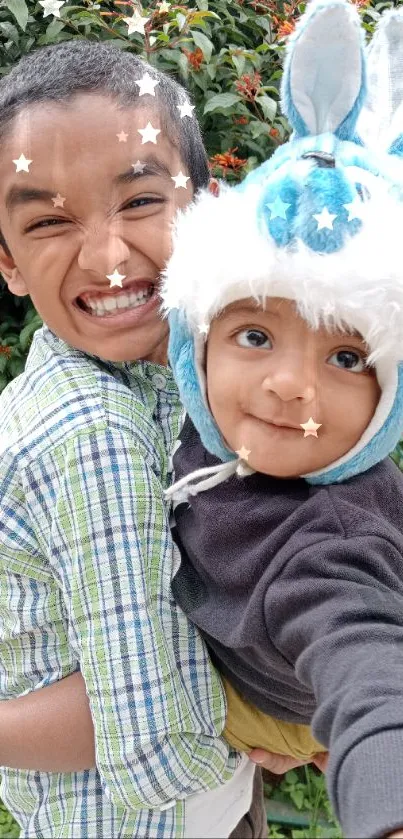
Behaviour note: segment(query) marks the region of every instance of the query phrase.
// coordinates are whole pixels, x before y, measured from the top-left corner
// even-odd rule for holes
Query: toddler
[[[352,6],[339,1],[311,3],[289,48],[283,87],[283,107],[294,128],[294,138],[238,188],[223,190],[218,199],[204,193],[177,223],[175,249],[165,274],[164,301],[170,316],[170,358],[188,416],[173,460],[178,483],[167,493],[175,498],[175,534],[182,558],[171,583],[176,601],[201,631],[225,683],[227,696],[226,739],[245,751],[255,746],[308,759],[321,748],[330,750],[328,781],[332,801],[346,836],[382,836],[403,825],[401,779],[403,772],[403,525],[403,477],[388,457],[402,431],[403,286],[399,240],[403,220],[398,136],[383,153],[372,151],[360,136],[365,95],[365,68],[358,18]],[[382,75],[378,50],[394,26],[394,45],[403,19],[389,16],[382,22],[369,59],[372,85]]]

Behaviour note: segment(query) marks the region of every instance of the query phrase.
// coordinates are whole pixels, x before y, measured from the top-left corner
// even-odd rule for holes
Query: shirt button
[[[152,382],[155,387],[160,390],[166,387],[166,380],[165,376],[159,373],[155,373],[152,377]]]
[[[159,809],[161,810],[159,811],[164,811],[170,809],[176,805],[176,801],[174,800],[162,805]]]

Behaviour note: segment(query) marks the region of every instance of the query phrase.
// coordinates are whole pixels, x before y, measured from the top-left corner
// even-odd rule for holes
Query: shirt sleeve
[[[399,547],[384,539],[369,535],[368,537],[332,538],[312,545],[293,556],[268,588],[265,605],[266,619],[269,635],[282,655],[295,667],[297,678],[314,692],[317,704],[312,724],[314,736],[331,750],[327,779],[331,800],[346,837],[380,837],[403,825],[402,779],[403,775],[403,560]]]
[[[70,641],[76,649],[88,693],[95,730],[97,765],[107,793],[116,804],[131,808],[160,808],[174,800],[218,785],[231,776],[228,766],[228,745],[219,737],[224,724],[225,709],[221,686],[195,630],[174,604],[170,591],[173,547],[160,480],[134,443],[118,431],[107,429],[81,435],[65,447],[65,461],[54,514],[51,549],[53,562],[63,569],[63,589],[70,627]]]

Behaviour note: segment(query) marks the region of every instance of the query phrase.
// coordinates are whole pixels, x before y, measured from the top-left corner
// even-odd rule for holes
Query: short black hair
[[[179,149],[182,159],[186,164],[195,192],[208,184],[209,176],[208,162],[197,118],[181,117],[177,106],[189,98],[183,87],[172,78],[143,61],[134,54],[107,43],[80,39],[72,39],[50,46],[41,48],[22,58],[0,82],[0,142],[10,128],[15,117],[25,108],[41,102],[64,102],[81,93],[108,95],[123,107],[133,106],[139,99],[139,87],[135,83],[147,71],[159,82],[155,90],[155,102],[161,116],[162,126],[171,140]],[[145,101],[140,99],[139,104],[143,105]]]

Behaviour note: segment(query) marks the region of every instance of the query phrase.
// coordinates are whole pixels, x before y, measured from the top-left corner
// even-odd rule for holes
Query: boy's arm
[[[94,732],[85,685],[81,673],[77,672],[51,685],[18,698],[0,702],[0,765],[13,768],[51,772],[69,772],[89,769],[95,766]]]
[[[197,633],[174,604],[170,589],[173,548],[161,482],[136,446],[136,441],[116,430],[99,428],[82,434],[65,445],[63,475],[53,513],[51,560],[63,575],[62,585],[69,623],[69,636],[86,684],[95,731],[96,764],[109,795],[116,804],[132,808],[158,808],[198,791],[216,786],[228,777],[228,747],[219,737],[224,721],[224,709],[221,687],[211,668]]]
[[[332,803],[346,836],[381,837],[403,827],[403,799],[401,789],[403,773],[403,559],[399,546],[377,536],[329,538],[313,544],[292,557],[268,587],[265,606],[266,622],[270,637],[282,655],[295,666],[298,679],[313,690],[317,703],[312,725],[314,734],[330,751],[327,779]]]

